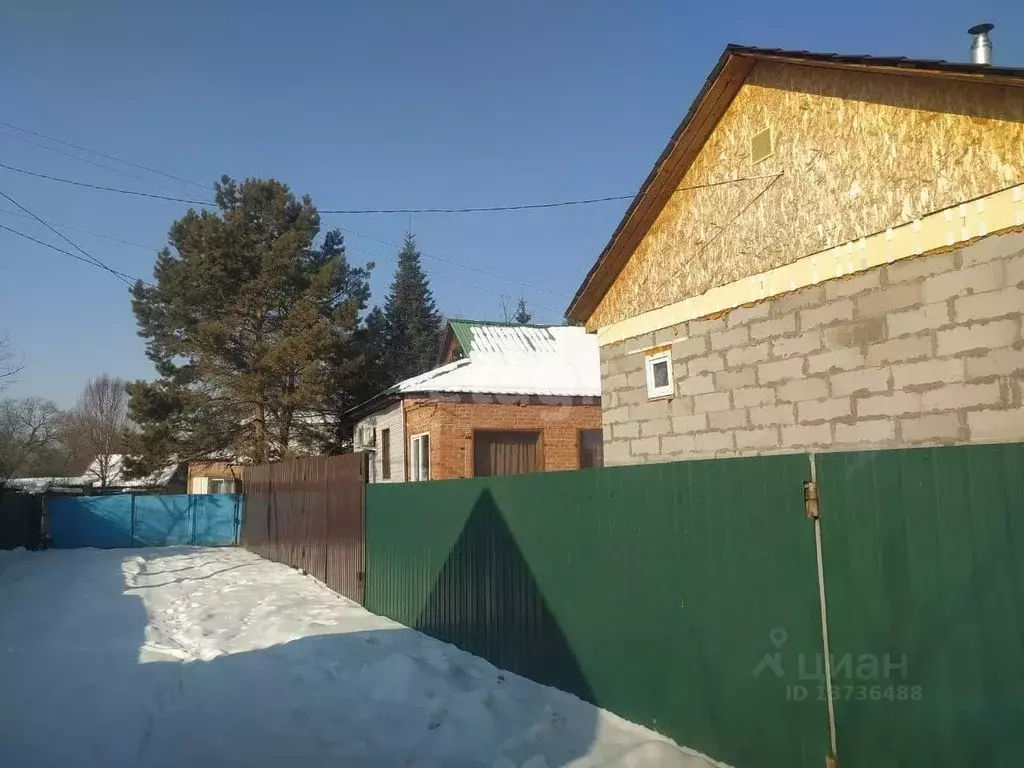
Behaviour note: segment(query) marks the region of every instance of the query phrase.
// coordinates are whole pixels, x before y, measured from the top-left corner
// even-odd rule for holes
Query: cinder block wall
[[[426,432],[430,434],[431,479],[453,479],[473,476],[473,430],[542,430],[544,471],[579,469],[579,430],[601,428],[601,407],[596,398],[564,398],[494,397],[482,395],[411,399],[405,400],[405,426],[406,438]]]
[[[989,237],[957,251],[913,258],[730,311],[723,317],[689,322],[601,348],[603,421],[606,465],[699,457],[1024,440],[1024,347],[1021,324],[1024,311],[1024,233]],[[682,338],[672,345],[674,397],[648,401],[642,348]]]

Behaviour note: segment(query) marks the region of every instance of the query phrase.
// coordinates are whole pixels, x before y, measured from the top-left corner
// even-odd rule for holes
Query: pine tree
[[[128,450],[139,459],[130,469],[140,473],[161,466],[171,455],[183,460],[228,453],[260,462],[288,454],[296,440],[331,439],[329,426],[314,416],[328,411],[360,351],[355,348],[359,319],[369,297],[368,269],[348,264],[340,232],[328,232],[319,248],[314,245],[320,229],[319,215],[308,196],[300,201],[279,181],[250,179],[239,184],[225,176],[216,186],[217,213],[189,211],[170,227],[170,247],[157,254],[154,286],[137,283],[133,289],[133,311],[160,379],[130,385],[130,414],[140,428]]]
[[[531,324],[533,316],[529,310],[524,298],[520,296],[516,310],[512,318],[515,323],[524,324]]]
[[[381,376],[386,386],[426,371],[435,366],[443,330],[442,317],[437,310],[413,235],[409,233],[399,254],[395,276],[384,304],[382,338],[385,345],[380,352],[380,359],[383,363]]]

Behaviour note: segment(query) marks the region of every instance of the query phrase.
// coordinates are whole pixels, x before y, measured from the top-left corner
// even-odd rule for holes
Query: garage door
[[[474,435],[474,476],[512,475],[543,471],[542,439],[540,431],[476,431]]]

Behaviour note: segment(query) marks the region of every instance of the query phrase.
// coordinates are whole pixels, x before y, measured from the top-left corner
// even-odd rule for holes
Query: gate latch
[[[817,519],[820,517],[819,512],[818,487],[816,482],[809,480],[803,482],[805,515],[810,519]]]

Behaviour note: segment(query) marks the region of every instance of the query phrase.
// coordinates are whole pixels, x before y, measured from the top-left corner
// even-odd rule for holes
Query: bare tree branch
[[[0,336],[0,392],[15,381],[17,376],[24,367],[23,362],[16,362],[16,356],[11,344],[8,336]]]
[[[37,398],[0,400],[0,481],[9,479],[49,448],[53,447],[61,437],[60,412],[53,402]]]
[[[99,481],[101,492],[106,490],[118,468],[113,457],[123,452],[126,434],[129,428],[127,381],[104,374],[88,381],[69,420],[68,443],[73,455],[95,457],[84,471]]]

